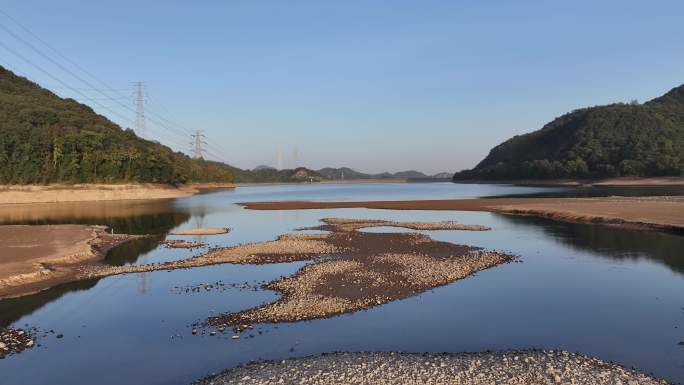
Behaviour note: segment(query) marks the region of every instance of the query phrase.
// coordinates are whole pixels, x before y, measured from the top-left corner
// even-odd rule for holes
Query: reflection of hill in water
[[[31,295],[15,298],[0,300],[0,327],[9,325],[24,316],[30,314],[34,311],[51,302],[60,298],[68,293],[78,291],[87,290],[95,286],[99,280],[94,279],[63,284],[47,290]]]
[[[165,235],[155,235],[153,236],[138,239],[134,239],[119,245],[113,248],[108,251],[104,263],[111,265],[120,266],[137,261],[138,257],[155,249],[160,242],[165,239]]]
[[[28,224],[32,225],[45,224],[82,224],[105,225],[111,227],[117,233],[140,234],[165,234],[174,227],[188,220],[190,216],[189,210],[173,206],[170,201],[112,201],[110,202],[90,202],[46,204],[17,205],[0,207],[0,224]]]
[[[170,230],[188,221],[193,211],[198,211],[198,208],[180,208],[172,205],[170,201],[115,201],[111,202],[85,202],[73,203],[0,206],[0,225],[17,224],[39,225],[44,224],[89,224],[110,226],[116,233],[139,234],[151,234],[152,236],[130,241],[111,249],[108,253],[105,262],[110,264],[121,265],[136,261],[139,256],[154,249]],[[0,326],[7,325],[70,292],[90,289],[100,280],[86,280],[59,285],[53,288],[32,295],[0,301]]]
[[[578,249],[591,251],[599,256],[617,259],[633,259],[644,258],[660,262],[676,272],[684,273],[684,236],[653,231],[643,231],[626,229],[610,226],[561,222],[543,218],[529,216],[501,215],[497,214],[497,216],[508,222],[520,226],[529,226],[541,229],[547,234],[567,245]]]

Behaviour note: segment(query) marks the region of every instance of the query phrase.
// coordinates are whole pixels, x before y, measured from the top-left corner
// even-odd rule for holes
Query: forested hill
[[[645,103],[616,104],[579,109],[553,120],[538,131],[514,137],[493,148],[487,157],[473,169],[459,172],[454,175],[454,180],[481,179],[555,178],[574,177],[653,176],[684,175],[684,84],[662,96]]]
[[[230,182],[234,179],[229,167],[222,163],[192,159],[161,144],[140,138],[130,129],[124,130],[104,117],[95,113],[91,108],[72,99],[64,99],[28,80],[0,66],[0,184],[88,183],[131,182],[178,183],[193,182]]]

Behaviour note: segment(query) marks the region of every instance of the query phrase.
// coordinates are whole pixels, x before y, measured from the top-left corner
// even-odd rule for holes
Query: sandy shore
[[[645,229],[651,229],[684,233],[684,197],[603,197],[601,198],[500,198],[437,200],[391,201],[331,202],[293,201],[241,203],[245,208],[257,210],[286,210],[309,209],[357,208],[404,210],[438,210],[485,211],[512,214],[541,216],[564,221],[598,223]]]
[[[104,226],[71,225],[56,225],[34,226],[11,225],[9,226],[0,226],[0,298],[14,297],[33,293],[61,283],[78,279],[79,269],[82,265],[96,262],[102,258],[108,249],[134,236],[108,234]]]
[[[64,185],[9,185],[0,186],[0,205],[7,204],[46,203],[67,202],[96,201],[131,200],[154,199],[167,199],[191,196],[205,190],[228,188],[235,188],[234,184],[192,184],[177,186],[162,184],[86,184]]]
[[[197,385],[265,384],[318,384],[322,385],[347,384],[436,384],[480,385],[499,384],[540,385],[550,384],[607,385],[623,384],[658,385],[669,384],[664,380],[655,379],[634,370],[586,356],[562,351],[540,351],[526,350],[482,353],[431,354],[378,352],[374,353],[337,353],[311,357],[255,363],[229,370],[215,376],[208,377],[193,384]]]

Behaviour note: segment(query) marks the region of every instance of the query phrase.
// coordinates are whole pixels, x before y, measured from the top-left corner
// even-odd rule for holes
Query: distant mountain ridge
[[[671,176],[684,175],[684,84],[644,104],[632,103],[622,103],[578,109],[555,119],[537,131],[514,137],[496,146],[474,169],[457,172],[453,180],[481,179],[560,178],[576,178],[630,176]]]
[[[421,172],[411,170],[392,173],[387,172],[376,174],[371,174],[363,173],[347,167],[334,168],[330,167],[314,170],[303,167],[299,167],[295,169],[285,169],[279,170],[271,166],[261,165],[249,170],[245,170],[237,168],[232,168],[237,183],[282,182],[312,182],[340,180],[369,180],[373,179],[384,180],[398,179],[415,180],[435,180],[451,178],[452,173],[441,173],[433,175],[427,175]]]
[[[362,173],[347,167],[335,168],[328,167],[321,169],[315,171],[327,179],[332,180],[338,180],[347,179],[351,180],[356,179],[428,179],[451,178],[451,173],[440,173],[433,175],[428,175],[418,171],[412,170],[403,171],[392,173],[387,172],[375,174]]]

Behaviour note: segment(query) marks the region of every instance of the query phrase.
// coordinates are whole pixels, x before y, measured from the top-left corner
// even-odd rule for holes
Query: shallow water
[[[255,266],[220,265],[184,270],[125,275],[64,285],[24,298],[0,301],[0,325],[31,325],[56,332],[38,340],[41,346],[0,361],[0,384],[186,384],[207,374],[257,359],[276,359],[335,351],[383,350],[453,352],[536,347],[576,351],[633,367],[684,384],[684,348],[676,344],[684,338],[684,237],[677,235],[477,212],[401,211],[354,209],[283,211],[248,211],[233,203],[244,201],[300,199],[332,200],[421,199],[545,193],[573,194],[572,189],[548,189],[440,183],[418,184],[256,186],[168,201],[83,205],[78,211],[46,207],[10,214],[0,210],[0,223],[98,223],[113,226],[117,232],[156,233],[154,240],[127,245],[112,251],[107,260],[111,264],[144,263],[184,258],[204,252],[163,248],[156,245],[171,229],[201,226],[231,227],[229,234],[200,237],[167,237],[207,242],[207,247],[268,240],[299,227],[316,225],[319,219],[327,216],[415,221],[450,220],[493,227],[487,232],[447,231],[420,231],[436,239],[507,251],[520,255],[523,263],[504,264],[424,294],[364,311],[323,320],[277,325],[255,325],[254,338],[229,339],[232,332],[223,336],[191,335],[191,323],[220,312],[236,311],[277,299],[277,293],[251,288],[263,282],[294,273],[304,262]],[[186,286],[221,281],[219,290],[184,292]],[[371,228],[363,231],[408,231],[412,230]],[[247,288],[232,287],[234,282]]]

